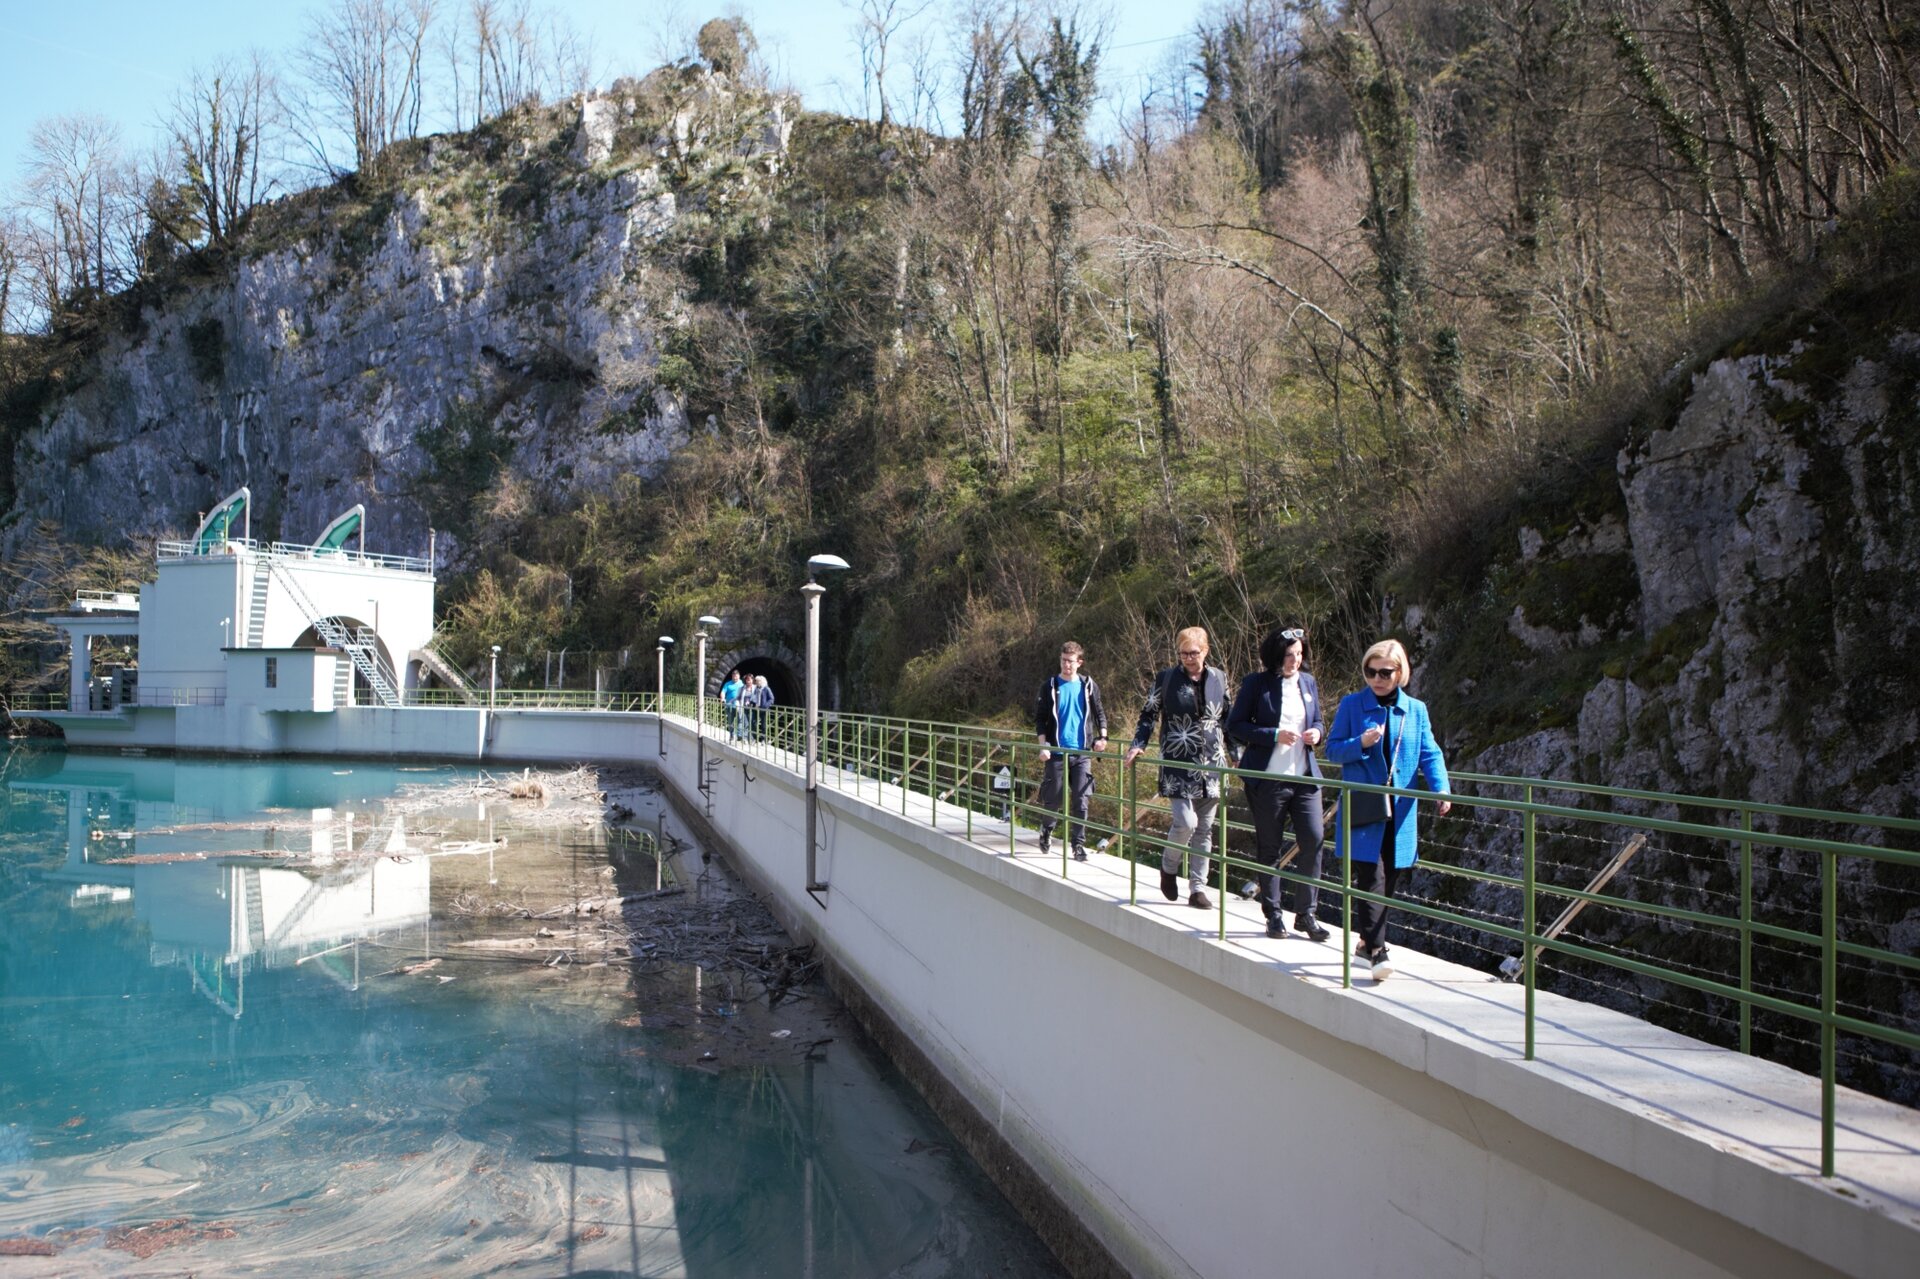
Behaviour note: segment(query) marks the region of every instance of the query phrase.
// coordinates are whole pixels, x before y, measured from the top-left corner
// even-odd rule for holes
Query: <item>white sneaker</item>
[[[1393,965],[1387,950],[1384,946],[1373,952],[1371,960],[1371,975],[1374,981],[1379,982],[1391,976],[1393,972]]]

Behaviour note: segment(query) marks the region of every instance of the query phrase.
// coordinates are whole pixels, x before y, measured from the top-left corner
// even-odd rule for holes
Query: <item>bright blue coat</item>
[[[1443,753],[1432,732],[1426,704],[1398,689],[1395,701],[1383,706],[1369,690],[1349,694],[1340,701],[1324,748],[1327,760],[1342,765],[1342,778],[1355,782],[1413,788],[1417,776],[1424,776],[1426,790],[1447,794],[1449,786]],[[1377,862],[1386,830],[1393,831],[1392,865],[1403,870],[1417,861],[1416,800],[1396,796],[1391,820],[1353,829],[1353,861]],[[1394,721],[1391,732],[1370,748],[1361,746],[1360,736],[1370,725],[1383,725],[1390,715]],[[1397,749],[1393,779],[1388,780],[1388,740],[1403,742]],[[1333,822],[1337,851],[1344,821]]]

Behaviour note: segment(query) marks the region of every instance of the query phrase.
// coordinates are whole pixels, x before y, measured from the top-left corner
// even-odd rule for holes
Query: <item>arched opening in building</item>
[[[338,615],[326,620],[339,626],[351,635],[366,630],[379,654],[379,663],[385,671],[392,672],[396,690],[403,690],[405,686],[385,644],[372,630],[368,623],[350,616]],[[378,704],[378,700],[363,674],[349,659],[345,662],[352,675],[354,705]],[[293,648],[314,648],[327,647],[316,626],[310,626],[295,639]]]
[[[778,706],[796,707],[802,705],[804,697],[804,685],[800,674],[783,659],[768,654],[760,653],[732,659],[719,670],[711,695],[718,696],[718,689],[730,671],[761,676],[765,678]]]

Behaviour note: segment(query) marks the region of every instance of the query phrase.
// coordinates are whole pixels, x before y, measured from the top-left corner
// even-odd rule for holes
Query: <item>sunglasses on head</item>
[[[1281,638],[1288,640],[1299,640],[1303,639],[1306,633],[1304,629],[1298,628],[1284,629],[1280,633]]]
[[[1391,679],[1398,675],[1398,667],[1377,668],[1367,667],[1364,673],[1368,679]]]

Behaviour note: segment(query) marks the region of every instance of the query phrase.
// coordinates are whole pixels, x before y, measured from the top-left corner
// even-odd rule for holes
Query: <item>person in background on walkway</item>
[[[740,736],[739,725],[740,699],[746,686],[737,668],[730,671],[726,680],[721,687],[720,692],[724,707],[724,717],[729,736],[736,739]]]
[[[1227,712],[1227,676],[1223,670],[1205,665],[1209,651],[1208,632],[1198,626],[1181,630],[1175,639],[1179,665],[1160,671],[1141,714],[1126,760],[1129,764],[1146,751],[1157,722],[1163,759],[1216,767],[1229,767],[1223,730]],[[1161,891],[1169,901],[1178,901],[1181,845],[1191,852],[1188,862],[1191,907],[1208,910],[1212,904],[1204,890],[1210,867],[1208,852],[1214,819],[1222,791],[1219,773],[1163,765],[1159,771],[1158,794],[1171,802],[1169,846],[1162,849]]]
[[[1059,674],[1046,680],[1035,703],[1035,723],[1044,769],[1039,801],[1042,810],[1038,851],[1044,856],[1050,852],[1051,835],[1062,808],[1062,778],[1071,797],[1070,841],[1074,860],[1086,861],[1085,828],[1093,785],[1091,756],[1066,751],[1104,750],[1107,743],[1107,717],[1098,686],[1092,678],[1080,674],[1085,652],[1077,642],[1067,641],[1059,652]]]
[[[770,719],[766,714],[775,704],[775,697],[765,677],[761,675],[750,676],[752,687],[743,693],[743,697],[751,707],[757,731],[764,734]]]
[[[1300,851],[1295,867],[1300,875],[1320,877],[1323,819],[1320,770],[1313,752],[1324,736],[1317,682],[1303,668],[1305,631],[1297,627],[1270,632],[1259,647],[1263,671],[1248,675],[1241,684],[1228,720],[1228,736],[1244,745],[1240,768],[1265,772],[1270,776],[1242,778],[1256,833],[1257,861],[1276,868],[1289,820]],[[1269,871],[1258,874],[1258,895],[1269,938],[1286,937],[1280,876]],[[1294,928],[1316,942],[1326,941],[1330,933],[1316,921],[1317,886],[1296,881],[1291,889],[1295,909]]]
[[[1327,759],[1341,765],[1343,780],[1412,789],[1417,776],[1424,777],[1426,788],[1444,796],[1450,790],[1443,753],[1431,729],[1427,706],[1404,691],[1412,673],[1409,657],[1399,640],[1385,639],[1368,648],[1361,667],[1368,689],[1347,695],[1339,704],[1327,742]],[[1390,899],[1417,858],[1416,801],[1410,797],[1380,797],[1349,792],[1344,798],[1351,824],[1352,846],[1339,851],[1351,858],[1354,888]],[[1385,942],[1387,915],[1386,904],[1355,899],[1357,956],[1369,962],[1374,980],[1385,980],[1393,971]],[[1450,801],[1442,798],[1435,809],[1440,817],[1450,812]]]
[[[758,701],[757,696],[757,676],[751,674],[743,675],[744,685],[738,701],[737,709],[739,720],[739,735],[742,740],[749,741],[755,740]]]

